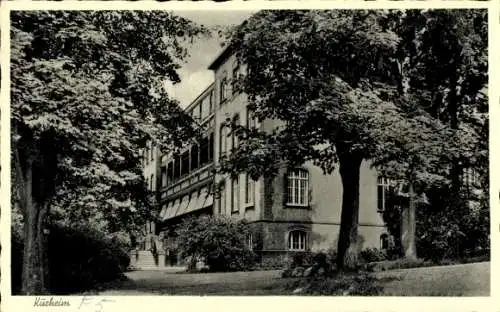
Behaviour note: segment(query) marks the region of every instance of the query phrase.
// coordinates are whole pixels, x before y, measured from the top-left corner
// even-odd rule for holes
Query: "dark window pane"
[[[201,165],[205,165],[209,160],[208,161],[209,149],[209,144],[208,140],[210,140],[206,137],[202,139],[200,149],[200,161]]]
[[[181,176],[186,174],[189,173],[189,153],[187,150],[186,152],[182,154],[181,159]]]
[[[214,132],[210,133],[209,138],[208,154],[208,158],[209,162],[212,161],[213,161],[214,155]]]
[[[167,167],[167,185],[168,185],[173,182],[174,177],[173,166],[173,162],[170,162]]]
[[[377,188],[377,208],[379,211],[383,211],[384,209],[384,188],[382,185],[378,185]]]
[[[193,170],[197,169],[199,165],[198,160],[199,155],[198,154],[198,145],[194,145],[191,150],[191,170]]]
[[[180,156],[176,156],[175,158],[174,171],[174,179],[176,179],[180,177]]]
[[[161,168],[161,175],[162,187],[168,186],[167,185],[167,173],[166,168],[167,167],[163,166]]]

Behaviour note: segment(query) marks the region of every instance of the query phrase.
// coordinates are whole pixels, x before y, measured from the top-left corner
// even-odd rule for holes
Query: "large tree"
[[[30,12],[12,12],[11,17],[11,58],[12,162],[14,181],[24,224],[24,253],[22,279],[22,291],[27,294],[42,293],[47,287],[44,235],[48,215],[53,204],[66,209],[78,209],[95,202],[103,213],[131,216],[138,207],[137,203],[144,195],[139,152],[149,140],[162,147],[179,146],[196,134],[189,117],[185,116],[177,102],[169,98],[163,88],[164,79],[168,79],[176,83],[180,81],[177,71],[187,53],[184,45],[191,37],[204,34],[205,30],[189,21],[166,12],[98,11],[34,11]]]
[[[428,125],[433,125],[426,132],[424,127],[419,126],[399,138],[395,137],[388,140],[391,145],[382,149],[379,161],[389,176],[401,179],[408,185],[407,203],[403,206],[401,232],[404,254],[408,257],[416,257],[415,216],[415,190],[422,194],[427,190],[441,190],[442,196],[432,199],[430,205],[450,208],[449,213],[459,215],[470,215],[467,209],[460,211],[463,199],[461,192],[464,188],[463,171],[472,168],[487,182],[488,176],[488,134],[486,90],[487,78],[487,12],[483,10],[433,10],[423,11],[412,10],[408,11],[391,11],[390,16],[391,26],[401,39],[398,45],[397,57],[400,86],[398,96],[404,105],[399,105],[405,113],[417,116]],[[487,183],[482,183],[483,194],[487,194]]]
[[[338,165],[343,187],[341,226],[339,235],[337,266],[341,269],[355,269],[357,264],[357,249],[359,202],[359,171],[362,160],[375,161],[373,165],[386,165],[385,171],[397,176],[414,180],[425,172],[434,173],[449,139],[443,130],[439,136],[431,130],[442,127],[437,120],[422,108],[416,109],[414,103],[419,97],[422,88],[409,90],[408,60],[402,45],[401,25],[403,18],[386,11],[354,11],[333,10],[329,11],[269,11],[259,12],[234,31],[230,43],[238,58],[248,66],[247,74],[240,82],[259,119],[274,119],[283,121],[271,131],[263,132],[232,126],[242,139],[238,149],[222,165],[222,171],[236,172],[247,171],[255,178],[263,174],[275,175],[283,162],[294,165],[310,161],[329,173]],[[389,170],[394,161],[400,159],[396,170]],[[388,146],[395,147],[388,153],[384,153]],[[419,57],[426,57],[425,51],[421,50]],[[410,249],[414,251],[414,244],[409,242]],[[419,75],[416,68],[411,74]],[[414,11],[417,17],[423,13]],[[415,150],[414,143],[420,145]],[[414,155],[411,159],[404,155]],[[419,109],[424,115],[418,114]]]

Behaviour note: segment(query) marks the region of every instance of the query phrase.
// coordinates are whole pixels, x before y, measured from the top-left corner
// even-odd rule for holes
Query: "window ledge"
[[[285,208],[289,208],[304,209],[310,209],[310,205],[306,205],[296,204],[286,203],[285,206]]]
[[[254,209],[254,203],[246,203],[244,206],[245,210],[249,210]]]

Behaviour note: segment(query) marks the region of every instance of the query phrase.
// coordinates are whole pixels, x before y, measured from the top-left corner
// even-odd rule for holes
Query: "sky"
[[[179,100],[182,107],[186,107],[192,101],[205,89],[212,83],[214,78],[213,72],[207,69],[210,64],[222,50],[222,41],[217,35],[210,38],[201,38],[196,40],[191,44],[187,46],[190,57],[188,57],[179,72],[181,79],[180,83],[173,85],[169,82],[166,83],[166,87],[171,97]],[[175,11],[174,13],[178,15],[191,20],[196,23],[209,27],[219,25],[223,26],[240,24],[256,11],[240,10],[237,11],[233,10],[208,11]]]

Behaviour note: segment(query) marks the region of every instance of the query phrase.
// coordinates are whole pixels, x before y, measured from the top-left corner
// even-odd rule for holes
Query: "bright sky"
[[[212,38],[202,38],[194,41],[193,44],[188,46],[190,56],[186,61],[186,63],[179,71],[181,78],[181,83],[174,85],[167,83],[166,86],[169,93],[172,97],[180,101],[182,107],[185,107],[201,93],[213,80],[213,72],[206,69],[222,49],[221,44],[221,39],[214,35]],[[256,11],[231,10],[209,11],[176,11],[175,14],[191,20],[197,23],[208,27],[220,25],[237,25],[241,23],[252,14]]]

